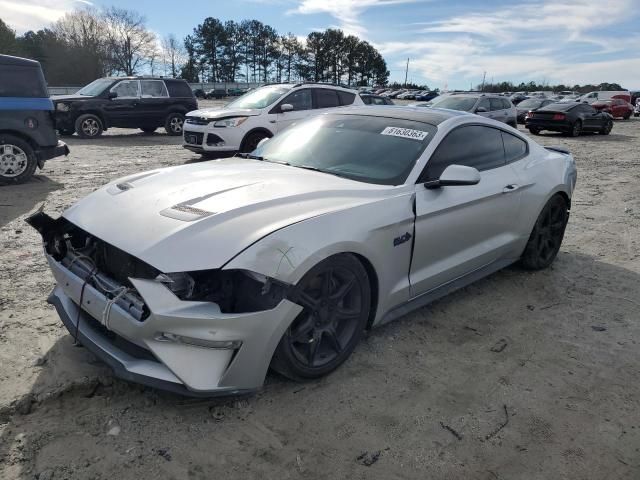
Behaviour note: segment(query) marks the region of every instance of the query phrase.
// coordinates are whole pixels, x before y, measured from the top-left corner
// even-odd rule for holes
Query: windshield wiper
[[[250,153],[236,153],[235,156],[241,158],[247,159],[251,159],[263,161],[265,160],[265,158],[261,156],[254,155]]]

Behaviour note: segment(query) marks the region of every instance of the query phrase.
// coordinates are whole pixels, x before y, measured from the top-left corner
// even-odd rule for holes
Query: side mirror
[[[479,107],[476,109],[476,113],[484,113],[488,112],[487,108],[485,107]]]
[[[108,98],[111,99],[117,98],[118,96],[117,92],[112,91],[108,93]]]
[[[294,109],[293,105],[287,103],[280,105],[280,111],[283,113],[293,111]]]
[[[425,182],[425,188],[434,189],[446,186],[456,186],[475,185],[479,183],[481,178],[478,170],[473,167],[458,165],[450,165],[444,170],[439,179]]]
[[[256,147],[257,148],[261,147],[261,146],[269,140],[269,138],[263,138],[263,139],[259,141]]]

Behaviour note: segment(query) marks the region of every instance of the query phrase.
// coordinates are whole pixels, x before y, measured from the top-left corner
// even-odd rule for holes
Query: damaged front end
[[[286,284],[250,271],[214,269],[186,272],[163,272],[133,256],[95,237],[62,217],[55,219],[40,211],[28,218],[27,222],[42,234],[46,256],[57,284],[49,299],[56,308],[66,327],[86,347],[111,366],[118,376],[141,383],[186,394],[235,394],[256,389],[261,386],[273,353],[281,336],[302,308],[287,299],[290,288]]]

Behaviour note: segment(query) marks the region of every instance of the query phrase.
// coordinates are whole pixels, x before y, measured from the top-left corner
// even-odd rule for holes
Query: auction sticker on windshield
[[[395,127],[387,127],[380,133],[383,135],[387,135],[394,136],[411,139],[422,141],[428,134],[428,132],[421,131],[412,129]]]

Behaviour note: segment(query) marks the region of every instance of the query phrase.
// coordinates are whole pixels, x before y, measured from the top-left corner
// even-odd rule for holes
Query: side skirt
[[[500,270],[517,261],[517,259],[501,259],[479,268],[440,286],[426,292],[388,311],[384,316],[375,326],[382,325],[405,315],[415,310],[423,307],[455,291],[465,287],[474,282],[492,274]]]

